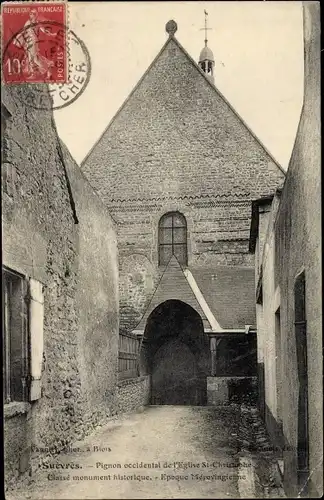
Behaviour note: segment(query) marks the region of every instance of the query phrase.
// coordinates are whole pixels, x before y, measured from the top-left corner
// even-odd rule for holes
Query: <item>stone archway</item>
[[[144,334],[141,350],[141,360],[140,365],[142,374],[151,374],[151,404],[190,405],[206,405],[206,381],[210,365],[210,351],[207,337],[204,333],[201,317],[190,305],[178,300],[168,300],[155,308],[148,318]]]

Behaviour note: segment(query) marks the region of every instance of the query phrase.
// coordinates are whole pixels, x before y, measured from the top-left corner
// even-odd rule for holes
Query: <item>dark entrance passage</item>
[[[152,404],[166,404],[173,405],[178,404],[187,405],[193,405],[197,404],[197,364],[194,356],[188,347],[183,343],[176,339],[165,343],[159,348],[154,357],[152,371]]]
[[[210,353],[208,340],[204,333],[202,320],[197,312],[190,306],[180,301],[174,300],[168,300],[157,307],[148,318],[141,349],[141,373],[151,374],[151,404],[160,405],[206,405],[206,379],[210,365]]]

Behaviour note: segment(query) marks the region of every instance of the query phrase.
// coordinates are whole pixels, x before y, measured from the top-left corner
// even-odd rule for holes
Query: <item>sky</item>
[[[69,26],[86,45],[90,55],[92,68],[90,82],[82,95],[72,104],[54,113],[59,134],[66,144],[75,160],[80,164],[158,53],[168,37],[164,27],[169,19],[174,19],[179,27],[175,36],[196,62],[204,43],[204,8],[208,13],[208,44],[215,56],[215,85],[231,104],[278,162],[286,169],[291,155],[301,111],[303,94],[303,36],[302,3],[295,1],[265,1],[204,2],[98,2],[94,1],[69,3]]]

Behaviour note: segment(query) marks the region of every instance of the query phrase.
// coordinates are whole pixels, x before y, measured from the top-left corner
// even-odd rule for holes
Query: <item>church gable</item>
[[[249,199],[269,193],[281,184],[284,178],[283,172],[222,96],[215,88],[174,37],[170,37],[158,56],[82,164],[82,168],[92,184],[106,202],[127,199],[149,199],[161,197],[166,191],[171,197],[190,196],[245,196]]]
[[[149,315],[161,304],[169,300],[179,300],[189,305],[198,312],[203,322],[204,328],[211,330],[212,326],[206,314],[206,309],[197,296],[197,291],[184,272],[176,258],[173,255],[164,271],[159,283],[152,297],[149,305],[136,329],[141,331],[144,330]]]

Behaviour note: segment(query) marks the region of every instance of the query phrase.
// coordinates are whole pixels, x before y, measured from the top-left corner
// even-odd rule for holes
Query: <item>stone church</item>
[[[82,170],[116,222],[119,253],[120,333],[140,340],[140,361],[137,374],[151,375],[151,404],[213,404],[226,401],[239,393],[240,381],[249,381],[252,387],[256,377],[256,339],[254,254],[249,253],[249,243],[252,200],[266,197],[282,185],[285,177],[284,171],[217,88],[214,57],[206,39],[197,64],[176,38],[177,24],[171,20],[166,24],[167,40],[145,73],[80,166]],[[246,391],[246,382],[240,389]]]

